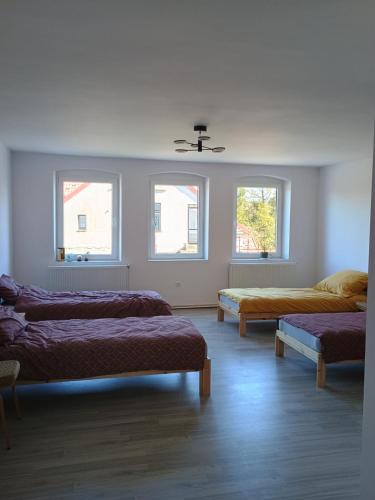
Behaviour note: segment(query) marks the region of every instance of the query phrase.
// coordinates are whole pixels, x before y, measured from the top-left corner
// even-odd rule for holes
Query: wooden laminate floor
[[[269,499],[299,500],[318,499],[358,499],[363,373],[362,364],[346,364],[328,367],[327,376],[328,387],[324,390],[315,389],[315,368],[313,363],[287,348],[284,360],[275,358],[273,352],[274,322],[262,322],[249,325],[247,338],[239,338],[237,322],[230,319],[218,324],[214,310],[193,310],[180,313],[190,317],[206,338],[212,363],[212,398],[201,404],[198,394],[198,374],[172,375],[19,387],[23,418],[20,422],[14,416],[10,395],[6,393],[7,416],[13,442],[13,450],[0,449],[0,498],[11,500],[106,499],[218,500]]]

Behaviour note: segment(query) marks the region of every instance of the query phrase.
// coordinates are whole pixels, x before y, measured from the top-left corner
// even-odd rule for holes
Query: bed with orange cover
[[[257,320],[278,319],[282,316],[290,314],[353,312],[360,310],[357,303],[366,301],[367,279],[367,273],[352,270],[339,272],[319,282],[312,288],[233,288],[220,290],[218,294],[218,320],[223,322],[225,312],[239,318],[239,331],[241,336],[246,336],[246,323],[250,320]]]

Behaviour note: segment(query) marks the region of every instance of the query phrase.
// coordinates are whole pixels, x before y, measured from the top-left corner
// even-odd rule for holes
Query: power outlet
[[[182,283],[180,281],[176,281],[175,284],[176,287],[181,287],[182,285]]]

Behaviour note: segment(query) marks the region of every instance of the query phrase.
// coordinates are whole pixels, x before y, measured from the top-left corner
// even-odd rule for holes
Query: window
[[[205,179],[199,176],[184,174],[160,174],[152,177],[151,186],[151,204],[153,208],[151,230],[150,257],[158,259],[185,259],[204,258],[206,249],[205,236]]]
[[[56,247],[64,247],[66,256],[71,256],[74,260],[77,255],[89,254],[89,260],[118,260],[120,255],[119,246],[119,178],[116,174],[88,171],[66,171],[57,174],[56,195]]]
[[[86,231],[87,229],[87,216],[83,214],[79,214],[78,217],[78,231]]]
[[[265,178],[249,178],[236,185],[235,191],[236,203],[234,233],[234,257],[255,258],[260,257],[260,252],[268,252],[269,256],[277,257],[281,257],[282,241],[282,204],[283,182],[276,179],[263,177]]]
[[[157,203],[156,201],[155,205],[154,214],[154,222],[155,232],[161,232],[161,203]]]
[[[191,244],[197,244],[198,238],[198,210],[197,205],[193,204],[189,204],[188,207],[188,243]]]

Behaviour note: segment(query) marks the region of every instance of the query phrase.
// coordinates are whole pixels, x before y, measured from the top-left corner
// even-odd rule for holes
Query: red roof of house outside
[[[88,187],[91,184],[87,182],[64,182],[64,203],[65,203],[76,196],[78,194]]]
[[[253,236],[251,228],[248,227],[243,224],[239,223],[237,223],[237,238],[245,239],[249,240],[246,246],[251,250],[257,250],[258,246]]]

